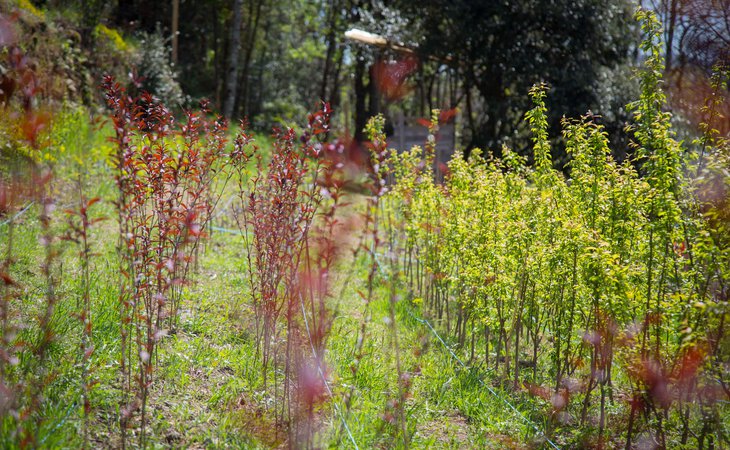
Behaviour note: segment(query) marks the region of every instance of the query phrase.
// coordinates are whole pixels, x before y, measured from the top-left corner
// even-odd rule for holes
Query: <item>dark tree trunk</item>
[[[332,81],[332,88],[330,96],[331,98],[331,106],[334,108],[338,108],[340,104],[340,76],[342,69],[344,57],[344,52],[340,50],[338,53],[336,66]]]
[[[380,95],[378,85],[375,81],[374,72],[375,68],[375,64],[370,65],[368,72],[369,74],[369,81],[368,86],[369,90],[368,97],[369,97],[368,110],[367,114],[368,118],[376,115],[381,112]]]
[[[364,142],[364,130],[367,120],[367,109],[366,104],[368,93],[368,87],[364,81],[366,70],[366,62],[361,51],[357,51],[356,57],[354,86],[355,96],[355,125],[354,138],[356,142]]]
[[[665,70],[665,76],[672,73],[674,37],[677,19],[677,6],[678,0],[670,0],[668,21],[666,27],[666,47]]]
[[[230,118],[232,117],[236,95],[238,76],[238,71],[240,44],[240,33],[241,29],[243,0],[234,0],[233,9],[233,19],[231,23],[229,47],[228,52],[228,59],[223,107],[223,113],[225,117]]]
[[[250,81],[250,69],[252,57],[254,52],[262,8],[265,2],[264,0],[260,0],[255,3],[251,3],[249,9],[248,20],[246,25],[245,42],[243,50],[243,61],[241,65],[241,74],[239,80],[239,91],[236,97],[234,111],[241,112],[244,116],[248,116],[251,111],[249,98],[251,90]]]
[[[329,76],[332,69],[333,61],[337,46],[336,31],[336,13],[337,5],[335,0],[329,1],[328,21],[327,48],[320,89],[320,100],[325,101],[331,101],[332,92],[328,93]]]

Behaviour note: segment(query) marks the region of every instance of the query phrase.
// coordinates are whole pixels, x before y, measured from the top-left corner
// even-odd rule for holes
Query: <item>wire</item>
[[[34,203],[34,201],[29,202],[24,208],[17,213],[11,218],[1,223],[0,222],[0,226],[3,226],[8,224],[14,221],[28,210]]]
[[[76,402],[74,402],[68,407],[64,416],[40,441],[40,444],[44,444],[49,437],[59,428],[66,423],[69,417],[72,410],[78,406]]]
[[[211,226],[210,228],[215,231],[231,234],[244,236],[244,233],[239,230],[234,229],[230,229],[216,226]]]
[[[537,433],[545,438],[547,443],[554,449],[559,450],[559,447],[545,435],[543,431],[532,421],[523,414],[510,402],[500,395],[480,378],[476,380],[494,396],[505,404],[519,416],[526,424],[531,426],[535,431]],[[418,318],[409,311],[407,312],[413,319],[422,324],[426,325],[444,347],[450,354],[453,359],[458,362],[463,369],[468,369],[468,368],[451,349],[433,327],[428,320]]]
[[[333,392],[322,370],[319,358],[313,344],[309,326],[303,297],[300,294],[300,303],[302,310],[305,325],[311,348],[317,367],[318,372],[323,381],[328,393],[333,400],[333,404],[334,408],[341,420],[351,442],[356,450],[360,450],[347,423],[342,413],[338,403],[334,399]]]

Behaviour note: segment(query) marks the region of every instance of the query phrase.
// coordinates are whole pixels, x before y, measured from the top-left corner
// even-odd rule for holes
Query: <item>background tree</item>
[[[468,113],[477,116],[468,118],[467,123],[471,124],[469,146],[487,148],[499,155],[502,142],[509,141],[526,148],[527,139],[521,139],[520,119],[529,107],[526,92],[537,81],[549,82],[548,110],[576,116],[590,109],[598,113],[597,86],[601,70],[614,70],[627,61],[631,42],[634,38],[631,19],[632,5],[625,1],[580,0],[576,1],[560,0],[551,2],[549,7],[537,0],[523,0],[507,2],[475,2],[467,0],[427,0],[419,2],[397,1],[398,8],[420,31],[419,52],[425,57],[435,57],[447,61],[459,74],[466,90],[474,89],[478,95]],[[549,118],[554,131],[559,125],[559,117],[554,115]]]

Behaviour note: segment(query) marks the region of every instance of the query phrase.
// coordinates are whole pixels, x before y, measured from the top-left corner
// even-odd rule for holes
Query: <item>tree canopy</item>
[[[429,0],[417,3],[401,1],[399,8],[418,25],[420,37],[419,50],[422,54],[437,57],[457,70],[467,89],[474,87],[479,95],[467,105],[471,131],[471,144],[497,150],[506,139],[515,138],[523,115],[529,107],[526,93],[533,84],[544,81],[550,85],[549,110],[572,116],[584,115],[589,109],[600,114],[598,94],[602,71],[611,71],[626,63],[634,38],[631,5],[625,1],[578,0],[552,0],[547,8],[545,2],[533,0],[487,2]],[[559,125],[560,116],[551,116],[553,126]]]

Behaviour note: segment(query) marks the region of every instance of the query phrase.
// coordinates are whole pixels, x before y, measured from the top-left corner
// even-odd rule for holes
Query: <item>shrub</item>
[[[227,124],[220,118],[207,120],[205,104],[202,113],[187,112],[185,122],[177,124],[171,112],[148,92],[134,99],[109,76],[103,81],[108,105],[111,109],[117,149],[113,159],[118,196],[120,272],[123,276],[120,283],[122,402],[120,410],[123,443],[134,413],[140,412],[140,445],[146,444],[147,408],[149,390],[154,378],[154,364],[157,344],[176,326],[182,287],[188,281],[194,252],[205,233],[205,229],[221,191],[215,186],[217,172],[229,160],[225,152]]]
[[[138,74],[141,80],[141,89],[151,94],[161,103],[170,107],[179,108],[184,106],[187,101],[177,80],[175,69],[169,61],[169,50],[165,39],[160,32],[141,35]]]

